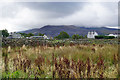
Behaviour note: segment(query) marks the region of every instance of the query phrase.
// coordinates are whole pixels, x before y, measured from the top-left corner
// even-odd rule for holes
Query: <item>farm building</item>
[[[7,38],[22,38],[21,34],[15,32],[11,32],[10,34],[9,32],[9,37]]]
[[[87,37],[88,38],[95,38],[95,36],[98,36],[98,33],[94,31],[90,31],[92,32],[88,32]]]
[[[45,38],[43,39],[49,39],[46,35],[42,36]]]
[[[34,38],[45,39],[50,39],[45,35],[43,36],[32,36],[29,38]]]
[[[118,36],[118,34],[109,34],[105,36],[114,36],[116,39]]]

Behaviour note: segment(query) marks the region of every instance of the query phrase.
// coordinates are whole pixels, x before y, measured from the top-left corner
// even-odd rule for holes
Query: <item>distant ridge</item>
[[[88,31],[96,31],[98,34],[103,35],[111,33],[118,33],[118,29],[103,27],[93,27],[89,28],[85,27],[80,27],[72,25],[47,25],[41,28],[36,28],[24,31],[20,31],[20,32],[25,33],[32,33],[36,35],[39,33],[42,33],[50,36],[53,37],[57,36],[61,31],[65,31],[66,32],[71,36],[74,34],[84,35],[82,36],[87,35]]]

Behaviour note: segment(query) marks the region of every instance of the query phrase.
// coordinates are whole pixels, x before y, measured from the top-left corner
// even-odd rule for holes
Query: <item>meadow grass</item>
[[[37,46],[33,47],[31,46],[27,46],[23,45],[22,47],[16,47],[12,48],[10,47],[6,48],[2,48],[2,57],[3,55],[2,62],[3,60],[2,69],[3,69],[2,73],[3,78],[7,77],[12,78],[35,78],[117,78],[118,76],[118,45],[116,44],[92,44],[77,44],[71,45],[67,43],[67,45],[66,46],[62,46],[56,47],[58,46],[53,47],[43,46]]]

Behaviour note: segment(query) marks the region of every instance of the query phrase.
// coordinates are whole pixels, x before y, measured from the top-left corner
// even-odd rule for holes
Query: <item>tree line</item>
[[[87,38],[87,35],[83,36],[78,34],[73,34],[71,37],[67,32],[61,31],[59,35],[54,37],[54,39],[69,39],[67,38],[76,39],[83,39]],[[100,36],[95,36],[96,39],[111,39],[116,38],[114,36],[110,36],[98,35]],[[18,33],[20,34],[24,37],[28,37],[35,36],[33,33],[27,33],[29,34],[25,33]],[[8,37],[9,35],[8,31],[9,30],[6,29],[2,30],[2,33],[3,37]],[[39,32],[36,36],[44,36],[44,34],[40,33]]]
[[[87,36],[81,36],[77,34],[75,34],[71,36],[69,36],[69,34],[67,32],[61,31],[59,35],[53,38],[56,39],[65,39],[69,38],[76,39],[80,39],[87,38]],[[19,35],[20,33],[23,37],[27,37],[36,36],[32,33],[30,33],[26,34],[28,33],[23,33],[19,32]],[[6,29],[1,31],[3,32],[2,33],[3,37],[8,37],[9,35],[8,30]],[[39,32],[37,36],[44,36],[44,34],[40,33]]]
[[[27,33],[29,34],[25,33],[20,33],[22,36],[27,37],[35,36],[32,32],[31,33]],[[44,34],[40,33],[37,34],[39,35],[36,35],[37,36],[44,36]]]
[[[2,36],[4,37],[8,37],[9,35],[8,31],[9,30],[6,29],[2,30]],[[28,33],[23,33],[19,32],[19,34],[20,34],[24,37],[30,37],[35,35],[32,33],[30,33],[26,34]],[[44,36],[44,34],[40,33],[38,33],[38,36]]]
[[[59,35],[53,38],[58,39],[65,39],[69,38],[76,39],[83,39],[88,37],[86,36],[82,36],[78,34],[74,34],[71,36],[69,36],[69,34],[67,32],[61,31]]]

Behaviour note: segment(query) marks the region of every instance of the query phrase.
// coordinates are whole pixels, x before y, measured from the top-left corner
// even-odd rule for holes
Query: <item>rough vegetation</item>
[[[2,72],[2,77],[5,78],[118,78],[118,57],[118,47],[117,40],[90,40],[68,41],[58,40],[48,41],[42,40],[44,41],[32,40],[3,40],[4,47],[3,45],[2,52],[2,60],[3,62],[2,67],[3,71]],[[6,44],[8,44],[9,45],[4,45]],[[14,44],[15,42],[16,44],[16,45]]]

